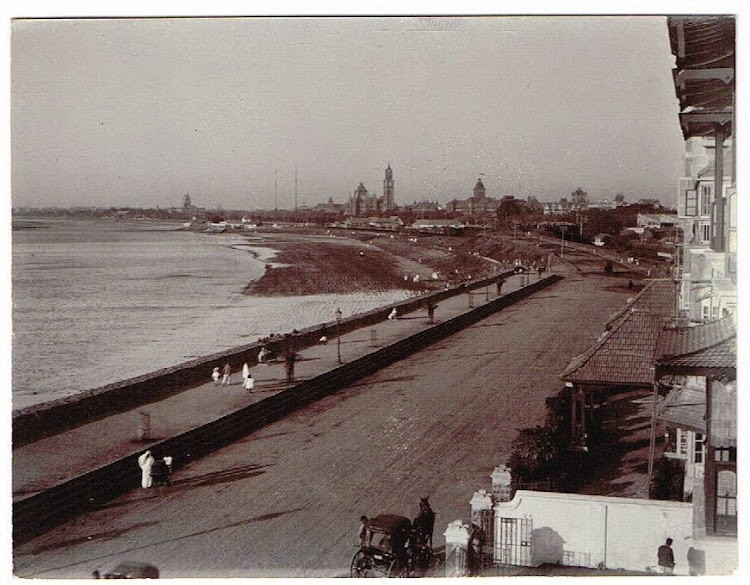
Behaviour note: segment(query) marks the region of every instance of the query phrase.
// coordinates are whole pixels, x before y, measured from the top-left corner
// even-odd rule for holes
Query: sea
[[[275,333],[282,333],[333,320],[338,307],[345,317],[406,298],[406,291],[349,294],[263,297],[242,294],[247,284],[263,275],[267,263],[272,263],[275,250],[261,235],[203,233],[180,229],[180,225],[145,222],[41,220],[14,220],[12,235],[12,405],[15,410],[54,400],[246,344]]]

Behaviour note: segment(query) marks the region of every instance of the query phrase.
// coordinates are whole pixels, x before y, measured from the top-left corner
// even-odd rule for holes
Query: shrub
[[[561,454],[561,445],[554,431],[551,427],[538,425],[530,428],[520,429],[517,438],[514,440],[508,464],[512,471],[514,478],[525,481],[532,481],[545,479],[554,474],[557,469]]]
[[[684,469],[684,463],[682,460],[663,457],[655,462],[649,488],[650,499],[678,501],[682,501],[683,497]]]

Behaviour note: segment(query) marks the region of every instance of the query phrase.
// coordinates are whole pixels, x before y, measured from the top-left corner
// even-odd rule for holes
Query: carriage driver
[[[362,515],[360,518],[360,524],[358,532],[358,536],[360,544],[360,548],[369,545],[368,538],[368,533],[371,540],[372,535],[368,529],[367,522],[368,524],[368,519],[366,515]]]

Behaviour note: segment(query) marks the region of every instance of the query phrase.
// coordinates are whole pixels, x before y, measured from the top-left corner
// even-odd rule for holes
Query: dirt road
[[[450,520],[469,518],[469,500],[476,489],[489,489],[491,470],[506,460],[518,428],[543,422],[546,398],[561,389],[559,375],[571,358],[585,350],[602,331],[602,324],[612,312],[623,307],[629,292],[620,280],[604,277],[599,266],[589,266],[589,275],[579,265],[561,283],[401,362],[254,434],[240,442],[177,471],[172,487],[134,491],[111,503],[104,509],[84,516],[14,550],[15,575],[21,577],[87,578],[95,568],[106,569],[124,558],[156,563],[164,577],[325,577],[346,575],[355,546],[359,515],[389,512],[413,517],[418,511],[419,496],[428,495],[436,514],[435,547],[444,546],[443,532]]]

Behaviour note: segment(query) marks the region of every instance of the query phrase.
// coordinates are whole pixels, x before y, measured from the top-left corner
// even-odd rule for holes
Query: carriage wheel
[[[354,556],[350,568],[350,577],[355,578],[363,578],[368,576],[368,571],[371,567],[366,555],[361,549]]]
[[[399,563],[399,559],[394,559],[389,566],[388,571],[386,576],[389,578],[400,578],[409,577],[409,572],[408,568]]]
[[[426,571],[429,567],[432,556],[432,548],[425,546],[417,550],[415,554],[415,563],[416,567],[422,571]]]

